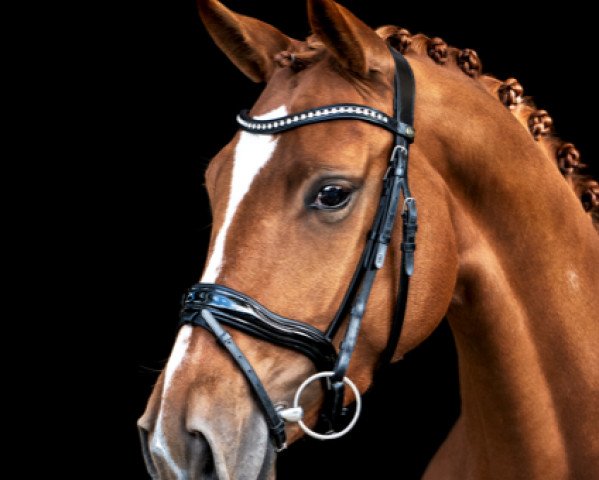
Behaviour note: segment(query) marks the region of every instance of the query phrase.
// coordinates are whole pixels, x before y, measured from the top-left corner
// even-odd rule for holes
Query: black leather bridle
[[[337,104],[320,107],[275,119],[260,120],[250,117],[248,111],[242,111],[237,119],[242,129],[255,134],[270,134],[279,133],[310,124],[336,120],[357,120],[369,122],[393,132],[395,139],[383,185],[380,201],[361,257],[341,305],[326,331],[322,332],[309,324],[277,315],[242,293],[220,285],[200,283],[192,286],[184,298],[180,323],[203,327],[211,332],[231,355],[245,376],[263,412],[277,451],[286,448],[285,421],[281,412],[273,403],[249,362],[222,325],[230,327],[260,339],[298,352],[308,357],[318,370],[327,370],[328,382],[322,382],[325,390],[325,400],[320,417],[326,420],[328,429],[336,429],[343,414],[344,381],[351,357],[356,345],[362,320],[377,272],[382,268],[393,230],[400,201],[403,195],[401,214],[403,222],[400,286],[387,345],[380,357],[380,364],[386,364],[392,359],[400,336],[406,310],[409,281],[414,269],[415,238],[417,227],[417,208],[408,186],[408,161],[409,147],[415,137],[413,129],[415,89],[413,73],[406,59],[397,50],[391,49],[396,68],[395,75],[394,118],[368,106],[352,104]],[[349,314],[348,325],[338,352],[332,341]]]

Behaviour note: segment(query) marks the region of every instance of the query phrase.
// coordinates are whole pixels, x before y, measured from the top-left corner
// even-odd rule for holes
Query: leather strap
[[[189,323],[195,325],[198,318],[197,313],[205,309],[209,310],[218,321],[252,336],[298,352],[308,357],[314,364],[317,370],[330,370],[334,364],[337,355],[336,349],[332,343],[321,331],[307,323],[286,318],[272,312],[247,295],[222,285],[198,283],[192,286],[183,299],[181,314],[181,323]]]
[[[396,143],[406,148],[405,155],[401,159],[400,173],[404,200],[402,215],[403,222],[401,252],[401,259],[399,291],[394,310],[387,344],[379,359],[379,368],[391,362],[399,342],[407,308],[407,303],[410,279],[414,271],[414,252],[416,248],[415,240],[417,228],[417,212],[416,201],[411,195],[408,178],[409,143],[405,144],[402,136],[396,136]],[[413,124],[415,105],[415,82],[412,70],[404,57],[395,50],[391,49],[396,65],[396,72],[395,83],[396,89],[395,104],[396,114],[401,121]]]
[[[403,170],[400,174],[404,178],[402,188],[405,197],[411,196],[408,184],[407,173],[409,145],[413,141],[415,133],[414,124],[415,94],[415,83],[412,70],[407,61],[398,51],[389,47],[396,66],[394,81],[395,94],[394,99],[394,124],[405,125],[404,129],[410,132],[411,136],[396,135],[394,151],[392,153],[392,158],[398,146],[404,147]],[[375,228],[379,223],[385,211],[384,199],[381,199],[366,246],[341,304],[334,318],[326,331],[326,336],[331,339],[335,336],[349,312],[352,301],[357,294],[358,287],[368,266],[368,260],[372,254],[374,244]],[[399,314],[395,308],[393,324],[397,323],[395,317]],[[413,269],[413,255],[408,260]],[[387,229],[387,232],[390,238],[391,230]],[[398,312],[403,315],[405,308]],[[401,296],[401,289],[398,298]],[[397,305],[401,305],[398,300]]]
[[[195,321],[194,325],[201,326],[211,331],[217,339],[220,344],[227,350],[242,372],[247,380],[264,414],[266,422],[278,452],[286,448],[285,424],[283,420],[279,415],[276,409],[258,376],[245,356],[237,346],[228,332],[222,328],[220,324],[208,310],[204,309],[200,314],[196,313],[196,316],[201,317],[203,321]]]
[[[400,122],[412,126],[414,125],[415,99],[415,82],[412,69],[404,56],[398,51],[390,47],[390,50],[396,66],[395,73],[395,118]]]
[[[381,199],[370,236],[373,241],[367,243],[366,256],[361,262],[362,273],[353,277],[360,278],[359,287],[349,286],[356,291],[346,332],[341,344],[333,375],[330,380],[332,399],[327,402],[328,414],[332,427],[337,427],[337,420],[342,416],[344,391],[343,380],[356,345],[361,324],[377,271],[383,267],[394,226],[399,203],[402,193],[405,199],[406,211],[402,244],[402,267],[400,271],[400,290],[392,321],[389,339],[379,361],[379,365],[387,363],[393,355],[400,336],[406,309],[409,280],[413,270],[413,257],[417,217],[415,201],[411,198],[407,178],[407,172],[410,144],[413,138],[407,138],[402,135],[396,134],[388,170],[385,176]],[[397,124],[403,124],[407,121],[411,127],[414,118],[415,84],[413,75],[408,63],[400,53],[391,48],[391,52],[396,63],[395,86],[395,116]],[[334,325],[328,331],[332,331],[339,326]],[[339,321],[336,316],[332,323]]]

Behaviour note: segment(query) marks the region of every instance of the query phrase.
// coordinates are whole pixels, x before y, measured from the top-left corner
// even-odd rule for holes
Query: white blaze
[[[278,141],[273,135],[267,135],[253,134],[243,131],[235,148],[234,161],[227,208],[224,221],[216,237],[212,254],[200,282],[209,283],[215,283],[223,263],[226,236],[237,209],[243,198],[249,190],[255,177],[273,155]],[[177,479],[186,478],[185,474],[172,457],[164,433],[164,400],[167,396],[175,374],[182,364],[187,354],[192,330],[191,325],[185,325],[180,330],[166,367],[162,396],[163,401],[156,424],[156,429],[153,436],[151,447],[153,454],[162,457],[169,466]],[[266,114],[256,117],[258,119],[269,119],[286,116],[288,111],[284,105]]]
[[[227,208],[224,221],[216,237],[213,250],[201,280],[202,283],[215,283],[221,269],[224,259],[224,254],[227,231],[230,227],[236,211],[243,198],[249,190],[255,177],[273,155],[278,141],[273,135],[257,134],[242,131],[235,149],[230,190]],[[286,116],[288,112],[284,105],[263,115],[254,118],[259,119],[269,119]]]
[[[166,441],[163,425],[164,421],[164,399],[171,386],[174,374],[182,363],[186,355],[192,331],[192,325],[184,325],[179,332],[165,370],[165,375],[162,394],[162,405],[157,419],[155,431],[153,435],[151,447],[153,454],[162,457],[176,476],[177,479],[183,479],[185,476],[182,470],[173,459]]]
[[[191,325],[183,325],[179,332],[174,346],[168,361],[166,368],[163,389],[163,393],[168,391],[171,385],[174,374],[184,359],[190,340],[192,329]]]

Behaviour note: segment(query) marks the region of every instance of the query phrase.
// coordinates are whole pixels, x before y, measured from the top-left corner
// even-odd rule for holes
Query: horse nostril
[[[148,472],[153,479],[158,478],[158,474],[152,458],[150,454],[149,443],[149,432],[143,427],[138,425],[138,430],[142,449],[143,457],[145,462],[146,468]]]
[[[197,472],[196,476],[192,475],[191,479],[196,477],[208,480],[219,480],[216,472],[212,450],[205,436],[197,430],[189,433],[191,438],[190,445],[190,462],[192,469],[190,470]]]

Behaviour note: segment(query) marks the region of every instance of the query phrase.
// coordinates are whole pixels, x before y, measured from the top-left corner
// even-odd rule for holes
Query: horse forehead
[[[359,178],[365,175],[369,165],[369,155],[373,143],[384,145],[391,140],[387,132],[363,122],[342,120],[315,124],[272,135],[257,134],[241,131],[232,143],[217,157],[211,163],[206,173],[206,186],[211,193],[215,202],[223,202],[240,191],[244,192],[244,198],[253,197],[259,193],[260,188],[267,186],[268,190],[285,188],[309,178],[316,172],[325,172]],[[286,115],[273,115],[273,111],[280,112],[284,109],[291,115],[295,110],[282,106],[267,113],[268,117],[275,118]],[[254,118],[267,116],[256,114]]]
[[[268,82],[250,111],[254,117],[271,111],[283,104],[287,106],[290,113],[328,104],[341,103],[367,103],[372,106],[384,108],[391,105],[390,101],[393,94],[392,84],[375,80],[361,80],[344,74],[329,61],[325,58],[299,71],[294,71],[290,68],[281,68],[276,71]]]

